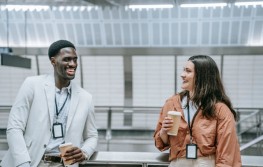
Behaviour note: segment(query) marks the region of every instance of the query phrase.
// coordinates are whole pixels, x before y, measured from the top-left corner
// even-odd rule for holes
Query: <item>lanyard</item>
[[[192,122],[190,122],[190,117],[189,106],[189,102],[187,105],[188,119],[188,125],[190,133],[190,143],[192,143],[192,127],[196,116],[198,112],[198,108],[192,120]]]
[[[67,93],[67,96],[62,106],[58,111],[58,108],[56,99],[56,95],[55,97],[56,111],[56,115],[57,117],[56,117],[58,120],[58,117],[64,107],[66,102],[67,102],[68,97],[69,93]]]

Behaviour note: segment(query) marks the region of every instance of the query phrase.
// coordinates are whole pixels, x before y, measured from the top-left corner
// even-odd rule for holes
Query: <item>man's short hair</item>
[[[50,60],[52,56],[53,57],[57,55],[60,50],[60,49],[68,47],[72,47],[72,48],[76,49],[74,45],[75,44],[73,44],[70,42],[66,40],[59,40],[51,44],[48,50],[48,55]]]

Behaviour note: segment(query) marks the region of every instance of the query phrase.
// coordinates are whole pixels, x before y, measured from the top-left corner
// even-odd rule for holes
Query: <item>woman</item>
[[[236,114],[229,99],[226,94],[221,80],[219,71],[217,66],[213,59],[208,56],[202,55],[197,55],[189,58],[184,67],[181,77],[183,81],[181,88],[184,90],[168,99],[162,109],[155,132],[154,137],[156,146],[159,150],[163,151],[170,148],[169,160],[171,161],[169,167],[236,167],[241,167],[241,161],[240,150],[235,126]],[[166,115],[168,111],[179,111],[182,115],[179,127],[178,134],[175,136],[166,135],[171,128],[174,121]]]

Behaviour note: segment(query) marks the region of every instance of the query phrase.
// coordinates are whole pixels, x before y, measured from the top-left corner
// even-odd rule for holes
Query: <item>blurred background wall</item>
[[[0,107],[10,107],[13,103],[19,87],[27,76],[46,74],[53,71],[47,55],[47,49],[52,42],[61,39],[67,39],[76,45],[79,58],[79,65],[75,81],[94,96],[98,126],[102,135],[102,139],[106,138],[105,145],[101,144],[101,150],[110,150],[121,149],[117,143],[110,149],[107,143],[112,136],[119,136],[119,139],[146,139],[138,142],[149,144],[148,150],[155,150],[152,141],[152,132],[156,125],[160,108],[167,98],[180,91],[181,81],[180,75],[185,62],[190,56],[200,54],[210,55],[217,62],[227,93],[231,99],[235,108],[244,116],[240,118],[245,118],[252,113],[246,123],[238,124],[240,135],[251,129],[254,135],[247,134],[249,140],[239,137],[244,143],[260,135],[262,131],[261,120],[262,114],[258,115],[263,107],[263,10],[262,1],[253,1],[225,0],[197,0],[193,1],[173,0],[74,0],[0,0],[0,51],[10,56],[30,59],[30,69],[4,65],[0,65]],[[2,129],[5,129],[9,110],[4,108],[0,116]],[[136,144],[129,148],[123,146],[123,150],[144,150]],[[130,5],[148,5],[134,8]],[[16,65],[22,65],[21,61],[16,61]],[[129,131],[109,131],[113,129]],[[3,64],[3,55],[0,63]],[[142,134],[140,130],[145,130]]]

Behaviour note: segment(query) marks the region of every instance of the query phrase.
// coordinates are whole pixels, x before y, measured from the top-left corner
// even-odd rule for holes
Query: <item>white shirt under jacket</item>
[[[10,112],[7,129],[7,138],[9,149],[2,160],[1,165],[3,167],[15,167],[26,162],[30,161],[30,167],[37,167],[46,149],[46,147],[52,134],[52,125],[54,116],[53,113],[55,106],[55,84],[53,75],[42,75],[38,76],[28,77],[22,85]],[[89,155],[89,157],[93,154],[97,145],[98,135],[95,122],[94,108],[91,95],[86,91],[72,81],[71,80],[72,92],[70,106],[67,123],[66,130],[65,142],[71,142],[75,146],[79,147]],[[79,165],[77,164],[71,166],[76,167]]]

